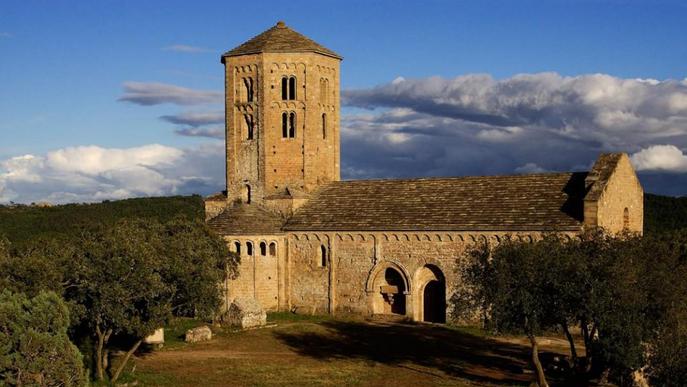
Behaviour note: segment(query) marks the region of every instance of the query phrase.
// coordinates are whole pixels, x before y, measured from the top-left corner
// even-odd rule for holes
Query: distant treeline
[[[58,240],[67,237],[75,236],[80,230],[92,228],[97,225],[111,225],[124,218],[154,219],[164,223],[180,215],[190,220],[204,219],[204,213],[202,197],[195,195],[193,196],[179,196],[131,199],[90,204],[71,204],[48,207],[21,205],[4,206],[0,205],[0,235],[8,239],[15,245],[21,245],[38,237]]]
[[[649,194],[645,194],[644,199],[644,210],[645,214],[644,221],[645,234],[653,234],[657,232],[668,231],[680,229],[687,229],[687,197],[671,197]]]
[[[84,228],[98,224],[112,224],[123,218],[156,219],[163,223],[181,214],[191,220],[204,218],[203,202],[199,195],[193,196],[180,196],[130,199],[92,204],[72,204],[49,207],[31,206],[0,206],[0,233],[14,243],[19,244],[39,236],[59,238],[73,234]],[[687,197],[678,198],[649,194],[645,194],[645,230],[647,234],[678,229],[687,228]]]

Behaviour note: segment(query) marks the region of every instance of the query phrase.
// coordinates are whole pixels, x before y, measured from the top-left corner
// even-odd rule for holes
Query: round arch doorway
[[[446,285],[444,276],[440,269],[433,265],[426,265],[420,269],[417,275],[417,282],[420,286],[417,295],[417,319],[421,321],[436,323],[446,323]]]
[[[408,281],[403,269],[396,265],[387,263],[379,266],[370,277],[367,288],[371,298],[372,313],[382,315],[407,315],[406,307],[409,290]]]

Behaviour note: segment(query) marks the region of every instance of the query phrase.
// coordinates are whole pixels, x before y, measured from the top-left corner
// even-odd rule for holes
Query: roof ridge
[[[435,176],[421,177],[399,178],[373,178],[367,179],[341,180],[333,183],[345,183],[368,182],[396,182],[419,181],[429,181],[452,180],[460,180],[474,178],[506,178],[529,177],[556,176],[561,176],[570,175],[576,173],[585,173],[588,171],[573,171],[569,172],[554,172],[532,173],[515,174],[493,175],[480,175],[458,176]]]

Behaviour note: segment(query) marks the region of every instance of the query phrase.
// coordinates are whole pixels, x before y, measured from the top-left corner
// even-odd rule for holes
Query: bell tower
[[[294,209],[300,200],[307,200],[308,194],[323,184],[340,179],[340,135],[339,131],[340,113],[340,56],[288,27],[281,20],[275,26],[224,54],[221,59],[225,67],[226,183],[228,203],[256,204],[283,210]]]

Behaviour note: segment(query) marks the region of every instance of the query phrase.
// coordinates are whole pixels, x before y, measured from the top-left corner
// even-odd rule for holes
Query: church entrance
[[[389,265],[378,270],[371,283],[368,291],[372,293],[372,314],[393,315],[406,315],[406,307],[408,291],[407,281],[401,270],[393,265]]]
[[[417,295],[415,299],[416,303],[416,319],[422,321],[436,323],[446,323],[446,285],[444,276],[442,272],[437,266],[431,265],[426,265],[419,269],[416,275],[416,281],[419,285]]]
[[[446,323],[445,313],[446,309],[445,292],[445,284],[441,281],[433,280],[428,282],[424,289],[423,296],[423,311],[424,321],[436,323]]]

